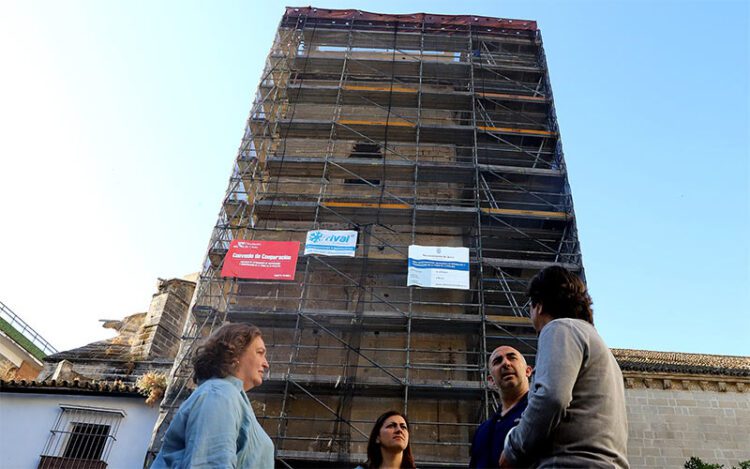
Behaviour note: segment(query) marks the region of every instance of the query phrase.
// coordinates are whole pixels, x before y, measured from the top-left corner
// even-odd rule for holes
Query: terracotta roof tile
[[[743,376],[750,376],[750,357],[668,352],[626,349],[611,349],[614,355],[623,371],[635,371],[677,373],[717,375]]]
[[[133,385],[114,382],[101,382],[74,380],[70,381],[66,380],[47,380],[43,381],[13,380],[0,380],[0,391],[11,392],[61,393],[89,394],[132,395],[140,395],[137,387]]]

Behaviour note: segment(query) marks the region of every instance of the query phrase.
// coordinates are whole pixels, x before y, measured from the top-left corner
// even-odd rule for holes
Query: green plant
[[[697,457],[694,456],[684,463],[684,469],[722,469],[724,465],[706,463]]]
[[[167,386],[167,379],[166,375],[157,372],[149,371],[140,377],[136,382],[139,392],[147,397],[146,402],[147,405],[152,406],[163,396]]]
[[[699,458],[694,456],[684,463],[684,469],[722,469],[725,467],[721,464],[717,464],[707,463],[703,461]],[[739,466],[732,466],[732,469],[750,469],[750,460],[738,462]]]

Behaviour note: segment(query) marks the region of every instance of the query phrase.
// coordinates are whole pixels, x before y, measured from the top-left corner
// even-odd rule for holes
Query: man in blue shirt
[[[501,408],[489,419],[480,425],[476,432],[472,443],[471,452],[470,468],[496,468],[502,451],[505,438],[507,434],[520,420],[521,416],[527,405],[527,394],[529,390],[529,378],[532,372],[521,353],[509,346],[500,346],[493,351],[489,360],[489,372],[488,381],[489,385],[499,392],[502,404]]]

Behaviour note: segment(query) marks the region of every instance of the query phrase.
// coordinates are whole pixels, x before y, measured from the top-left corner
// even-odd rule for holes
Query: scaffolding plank
[[[566,212],[558,212],[534,210],[523,210],[503,208],[482,208],[481,211],[488,214],[502,216],[524,218],[535,218],[547,220],[570,220],[570,214]]]
[[[425,84],[421,89],[415,85],[375,85],[345,84],[340,87],[336,84],[310,84],[303,81],[296,83],[290,83],[285,91],[290,103],[307,103],[352,105],[375,104],[383,106],[408,107],[415,107],[419,104],[424,109],[471,110],[471,92],[447,86],[433,87]],[[549,99],[543,96],[531,95],[530,90],[523,93],[503,93],[478,91],[473,95],[479,98],[490,99],[502,103],[529,103],[537,106],[525,108],[522,114],[544,116],[548,108]],[[273,89],[271,86],[260,87],[266,93]],[[344,91],[339,98],[339,90]]]
[[[475,172],[474,165],[468,163],[450,162],[443,163],[419,162],[391,159],[387,160],[374,158],[327,158],[327,173],[329,178],[351,178],[357,176],[364,179],[379,179],[385,174],[388,180],[413,181],[415,169],[418,169],[418,182],[456,182],[469,183],[473,180]],[[265,166],[271,176],[278,177],[322,177],[326,159],[322,157],[284,157],[274,156],[267,159]]]
[[[487,64],[475,65],[466,61],[466,57],[444,57],[437,56],[421,61],[421,71],[424,76],[457,79],[470,79],[469,67],[474,66],[481,70],[492,70],[501,72],[512,80],[532,84],[536,82],[542,75],[543,71],[540,67],[532,65],[503,64],[493,65]],[[359,52],[348,53],[347,72],[350,76],[362,75],[383,77],[389,79],[394,76],[405,77],[418,77],[420,72],[420,55],[412,55],[396,54],[394,61],[391,53]],[[307,73],[333,74],[341,72],[344,61],[344,53],[316,52],[307,53],[289,60],[282,55],[273,55],[269,58],[273,61],[288,61],[292,70]]]
[[[474,220],[476,210],[472,207],[419,204],[415,206],[408,204],[353,201],[324,201],[319,205],[323,210],[317,213],[324,221],[344,221],[348,220],[359,223],[378,218],[381,223],[394,224],[411,224],[411,210],[416,210],[417,222],[429,225],[444,223],[448,226],[461,226]],[[311,220],[316,214],[318,205],[316,201],[292,200],[279,197],[255,199],[255,215],[262,219],[277,220],[296,220],[300,221]],[[567,221],[571,219],[569,213],[533,210],[523,210],[504,208],[480,208],[481,213],[501,217],[537,220]],[[226,200],[225,211],[230,220],[235,222],[234,227],[250,221],[245,219],[248,215],[246,201]]]
[[[362,327],[383,332],[403,331],[407,324],[407,319],[411,318],[413,330],[419,332],[444,333],[447,327],[453,332],[478,333],[482,318],[477,314],[421,312],[406,313],[395,311],[364,311],[357,314],[357,322],[352,321],[355,313],[351,310],[331,309],[317,309],[305,308],[304,314],[336,330],[349,330]],[[228,320],[233,321],[249,321],[260,327],[294,327],[298,314],[297,310],[281,309],[257,309],[233,305],[227,310]],[[509,328],[512,334],[529,336],[530,318],[504,315],[488,315],[486,319]],[[449,307],[452,303],[446,303]]]
[[[383,140],[387,137],[390,142],[414,142],[416,138],[416,123],[400,118],[395,117],[387,120],[353,119],[340,119],[335,123],[338,137],[342,139],[363,139]],[[422,123],[419,127],[420,133],[420,141],[426,144],[432,143],[472,144],[474,136],[474,129],[467,125],[435,125]],[[284,138],[320,138],[324,135],[328,135],[334,122],[325,120],[303,119],[282,119],[278,121],[282,129],[281,133]],[[497,127],[487,127],[480,130],[489,134],[497,134],[502,136],[507,140],[514,136],[525,138],[541,138],[532,145],[521,140],[516,140],[515,145],[519,147],[528,146],[529,153],[540,151],[538,142],[542,142],[542,149],[554,149],[556,142],[556,133],[529,129]]]
[[[367,179],[378,178],[385,172],[389,180],[414,180],[414,170],[418,168],[418,181],[433,182],[459,182],[468,183],[472,181],[475,173],[474,165],[470,163],[453,162],[437,163],[426,161],[415,162],[395,159],[388,160],[373,158],[328,158],[328,176],[335,178],[348,178],[356,176]],[[272,177],[321,177],[327,160],[323,156],[313,157],[271,156],[265,161],[265,167]],[[517,175],[561,180],[565,175],[565,170],[559,169],[531,168],[516,166],[479,164],[479,170],[508,176]]]
[[[531,135],[545,137],[553,137],[558,136],[556,132],[547,131],[530,129],[516,128],[503,127],[487,126],[478,125],[477,128],[485,132],[504,134],[517,135]]]
[[[553,264],[561,265],[567,269],[576,272],[580,271],[582,267],[578,264],[573,263],[549,262],[543,262],[531,260],[501,259],[483,257],[483,263],[488,266],[504,268],[513,268],[528,269],[535,272]]]

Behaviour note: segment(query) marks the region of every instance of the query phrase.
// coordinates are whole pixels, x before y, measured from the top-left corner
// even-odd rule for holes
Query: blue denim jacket
[[[176,413],[165,435],[161,450],[151,467],[152,469],[173,468],[222,468],[269,469],[274,467],[274,449],[272,441],[262,428],[257,420],[246,394],[243,390],[242,381],[233,376],[223,378],[212,378],[201,383]]]

